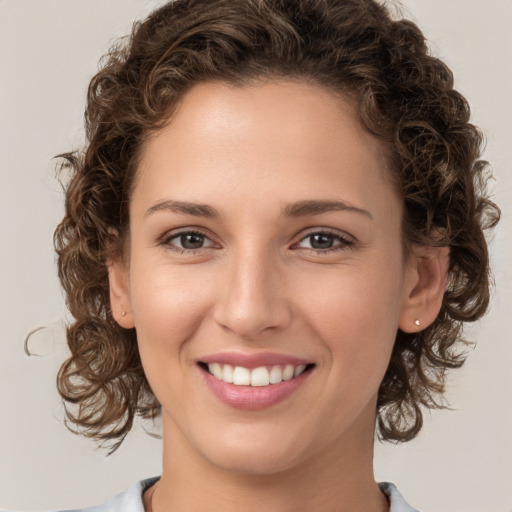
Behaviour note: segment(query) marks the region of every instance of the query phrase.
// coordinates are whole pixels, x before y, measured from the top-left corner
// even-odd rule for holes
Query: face
[[[135,326],[144,368],[151,386],[163,408],[165,440],[183,457],[193,457],[233,471],[263,474],[292,469],[309,460],[343,456],[349,449],[372,450],[377,391],[388,364],[398,326],[404,321],[416,273],[403,259],[400,231],[402,205],[387,172],[384,154],[378,142],[360,127],[349,103],[320,87],[297,82],[270,82],[237,88],[219,83],[200,84],[189,91],[167,126],[153,136],[145,147],[130,205],[130,254],[126,264],[112,265],[111,283],[113,307],[125,308],[129,313],[118,320],[126,327]]]

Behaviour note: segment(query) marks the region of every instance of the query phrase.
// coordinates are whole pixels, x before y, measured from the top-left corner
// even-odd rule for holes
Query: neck
[[[234,472],[215,465],[200,454],[187,443],[180,431],[169,418],[164,417],[164,455],[162,477],[156,485],[145,494],[146,512],[162,512],[168,510],[175,512],[191,512],[207,510],[211,512],[231,512],[242,510],[249,512],[264,510],[268,512],[288,512],[300,510],[331,512],[388,512],[389,504],[375,482],[373,474],[373,428],[362,437],[360,425],[354,427],[357,436],[346,433],[338,446],[323,453],[315,453],[298,465],[270,474],[262,474],[243,472]]]

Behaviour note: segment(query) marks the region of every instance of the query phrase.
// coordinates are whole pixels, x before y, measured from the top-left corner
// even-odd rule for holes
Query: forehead
[[[325,199],[337,199],[340,193],[348,193],[348,201],[361,202],[372,188],[374,194],[382,193],[381,186],[391,187],[384,148],[377,139],[364,130],[357,118],[354,107],[348,99],[319,85],[297,81],[283,80],[258,82],[243,86],[234,86],[218,82],[212,82],[196,85],[185,94],[165,127],[153,135],[145,145],[140,164],[134,195],[157,196],[165,191],[192,199],[211,201],[236,187],[242,193],[281,195],[283,201],[296,200],[299,195],[320,196]]]
[[[255,135],[260,139],[275,140],[275,136],[279,135],[280,143],[286,137],[290,143],[285,146],[289,149],[299,150],[301,145],[305,148],[319,142],[325,143],[340,137],[344,139],[344,148],[355,147],[362,142],[366,148],[365,153],[372,152],[382,156],[384,152],[384,146],[366,131],[357,117],[354,101],[346,95],[321,85],[297,79],[269,79],[255,80],[245,85],[234,85],[219,81],[206,82],[195,85],[182,97],[169,120],[167,128],[171,130],[175,126],[173,138],[180,139],[180,134],[190,142],[189,134],[193,132],[198,143],[220,143],[220,137],[229,133],[232,137],[230,144],[240,134],[240,142],[244,133]]]

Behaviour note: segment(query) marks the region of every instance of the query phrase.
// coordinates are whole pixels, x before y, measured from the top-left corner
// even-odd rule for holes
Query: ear
[[[410,333],[420,331],[433,323],[440,311],[448,277],[449,265],[449,247],[414,246],[408,261],[405,282],[405,298],[399,320],[399,327],[402,331]]]
[[[134,323],[129,290],[129,279],[128,270],[125,263],[120,259],[109,259],[107,263],[108,269],[109,286],[110,294],[110,304],[113,317],[122,328],[129,329],[134,327]]]

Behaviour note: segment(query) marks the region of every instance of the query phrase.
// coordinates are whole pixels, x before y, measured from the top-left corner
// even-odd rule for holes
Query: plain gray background
[[[128,33],[132,22],[162,3],[156,0],[0,0],[0,224],[1,228],[0,313],[2,332],[0,344],[0,508],[15,510],[45,510],[92,505],[104,501],[134,481],[160,473],[160,442],[145,434],[144,429],[158,432],[158,425],[138,425],[119,451],[108,458],[89,441],[70,434],[62,424],[62,409],[54,384],[56,372],[66,353],[63,327],[66,314],[57,278],[51,235],[62,214],[62,194],[56,179],[52,156],[80,145],[83,140],[82,119],[86,87],[111,39]],[[425,512],[512,512],[512,342],[512,217],[512,131],[511,124],[512,0],[403,0],[404,11],[417,22],[431,41],[433,52],[445,60],[455,72],[456,85],[473,107],[473,121],[485,131],[488,141],[485,157],[492,162],[496,178],[495,199],[503,210],[503,219],[491,246],[496,284],[491,312],[467,334],[478,342],[465,367],[451,375],[448,397],[454,410],[427,414],[423,431],[415,441],[401,446],[376,444],[376,478],[396,482],[411,503]],[[31,337],[31,349],[39,355],[28,358],[23,351],[23,341],[28,332],[39,326],[47,326]]]

